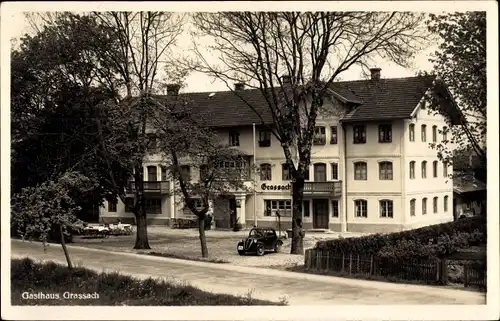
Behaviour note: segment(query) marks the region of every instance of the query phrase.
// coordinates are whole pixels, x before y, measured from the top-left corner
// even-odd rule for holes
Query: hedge
[[[461,219],[457,221],[429,226],[412,230],[388,234],[377,234],[356,238],[337,239],[318,241],[314,248],[340,253],[356,252],[361,253],[373,254],[384,257],[390,257],[403,259],[411,257],[416,258],[430,258],[437,257],[453,253],[461,248],[472,246],[481,245],[486,243],[486,217],[479,216]]]

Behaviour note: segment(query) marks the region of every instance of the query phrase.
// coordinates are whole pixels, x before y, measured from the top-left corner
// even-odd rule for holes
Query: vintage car
[[[266,251],[270,251],[279,252],[283,244],[282,238],[277,235],[275,229],[271,228],[256,227],[251,229],[247,238],[243,239],[238,242],[237,248],[239,255],[244,255],[248,253],[254,253],[260,256],[264,255]]]

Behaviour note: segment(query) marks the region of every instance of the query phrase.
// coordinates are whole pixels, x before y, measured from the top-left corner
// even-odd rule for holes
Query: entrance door
[[[329,214],[328,199],[313,199],[313,227],[316,228],[324,229],[328,229],[329,218]]]
[[[229,212],[230,210],[229,223],[230,224],[229,228],[233,228],[236,223],[236,202],[235,198],[230,198],[229,201]]]

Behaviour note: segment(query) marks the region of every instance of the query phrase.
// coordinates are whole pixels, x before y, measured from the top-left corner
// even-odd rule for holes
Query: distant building
[[[374,232],[398,231],[453,220],[453,182],[448,176],[454,169],[439,161],[435,151],[429,147],[430,143],[446,140],[439,132],[446,126],[445,116],[429,113],[423,101],[424,94],[436,79],[432,76],[386,79],[380,78],[380,69],[374,68],[370,80],[336,82],[331,85],[331,98],[324,101],[325,112],[317,117],[309,174],[304,188],[303,225],[305,229],[327,229],[335,231]],[[274,136],[262,126],[262,122],[272,125],[272,119],[265,100],[259,90],[245,88],[241,83],[235,86],[236,94],[231,91],[211,93],[186,93],[196,110],[218,133],[222,142],[226,142],[241,152],[241,163],[226,166],[246,166],[249,170],[248,186],[252,186],[252,174],[250,168],[259,168],[255,183],[255,193],[238,191],[213,200],[213,211],[217,228],[230,228],[237,220],[247,226],[277,226],[276,211],[280,213],[282,227],[290,227],[292,210],[291,181],[281,146]],[[149,224],[169,224],[170,219],[183,217],[190,214],[179,203],[178,196],[166,196],[173,186],[167,179],[167,172],[159,166],[160,158],[152,154],[144,167],[147,215]],[[105,203],[100,214],[103,221],[112,221],[121,218],[122,222],[134,221],[126,203]],[[261,119],[240,98],[252,104],[261,115]],[[191,173],[194,180],[198,173]]]

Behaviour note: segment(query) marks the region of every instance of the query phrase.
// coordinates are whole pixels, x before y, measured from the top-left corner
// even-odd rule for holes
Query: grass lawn
[[[169,283],[161,280],[149,279],[141,280],[116,273],[99,273],[83,268],[76,268],[71,272],[66,267],[52,262],[48,263],[39,263],[27,258],[25,259],[11,259],[11,295],[12,305],[63,305],[134,306],[177,306],[200,305],[214,306],[223,305],[283,305],[287,302],[278,303],[253,299],[250,295],[246,297],[238,297],[229,295],[209,293],[188,285]],[[64,299],[64,293],[81,294],[98,294],[98,298],[80,298]],[[46,295],[49,299],[22,299],[28,295],[32,297]],[[60,299],[50,299],[53,295],[58,295]]]

